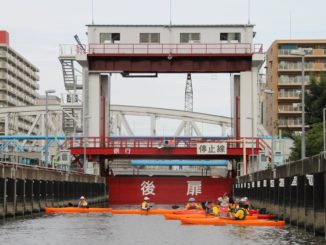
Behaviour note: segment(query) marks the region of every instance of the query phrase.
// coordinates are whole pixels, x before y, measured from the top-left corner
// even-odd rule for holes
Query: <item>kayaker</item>
[[[81,208],[88,208],[88,203],[83,195],[82,197],[81,195],[80,200],[78,204],[78,207]]]
[[[237,205],[231,196],[229,199],[229,212],[233,212],[231,213],[235,212],[235,211],[237,207]]]
[[[141,205],[141,210],[146,210],[146,211],[150,210],[151,206],[149,202],[150,200],[150,198],[148,197],[144,197],[144,200]]]
[[[186,210],[191,210],[198,209],[196,210],[200,209],[200,210],[202,209],[201,205],[195,202],[195,198],[194,197],[190,197],[192,198],[189,198],[188,202],[185,207]]]
[[[231,214],[231,218],[235,219],[236,220],[245,220],[245,219],[248,214],[248,213],[243,202],[240,202],[239,204],[239,208],[235,211],[236,212]]]
[[[217,205],[213,202],[209,202],[206,206],[207,207],[206,209],[206,213],[210,215],[218,216],[219,214],[219,206]]]

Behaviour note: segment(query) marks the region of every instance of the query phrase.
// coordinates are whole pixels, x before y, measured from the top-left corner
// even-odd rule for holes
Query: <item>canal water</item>
[[[17,220],[8,220],[0,225],[0,244],[16,245],[53,245],[51,244],[69,245],[76,244],[81,245],[88,244],[95,245],[99,244],[122,245],[152,245],[169,244],[185,245],[198,244],[202,245],[221,244],[226,245],[230,244],[239,245],[246,244],[250,245],[275,244],[326,244],[323,237],[316,237],[295,228],[286,227],[281,229],[269,227],[249,227],[225,226],[188,226],[180,225],[180,221],[166,221],[163,216],[114,215],[108,214],[84,213],[86,214],[70,214],[44,215],[39,217]]]

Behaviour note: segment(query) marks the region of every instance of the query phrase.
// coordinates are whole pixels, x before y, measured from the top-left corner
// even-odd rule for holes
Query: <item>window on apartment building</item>
[[[140,43],[160,43],[160,33],[140,33],[140,39],[139,37]]]
[[[200,33],[180,33],[180,43],[200,43]]]
[[[100,33],[100,43],[115,43],[120,41],[120,33]]]
[[[241,41],[241,33],[220,33],[220,41],[235,42],[236,42],[240,43]]]

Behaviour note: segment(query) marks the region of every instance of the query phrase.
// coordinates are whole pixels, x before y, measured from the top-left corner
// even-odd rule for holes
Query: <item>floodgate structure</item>
[[[270,144],[264,139],[258,136],[258,87],[259,72],[264,62],[263,45],[253,43],[255,34],[253,25],[87,25],[88,44],[83,45],[76,36],[77,45],[61,45],[59,59],[62,66],[65,87],[68,92],[65,103],[57,106],[61,111],[62,131],[67,137],[52,135],[52,143],[60,139],[62,143],[56,152],[50,152],[51,159],[58,158],[61,166],[65,161],[69,165],[79,165],[84,172],[91,168],[100,170],[96,180],[101,183],[105,180],[109,204],[139,204],[147,195],[154,203],[171,204],[181,204],[194,195],[198,201],[213,200],[226,193],[231,195],[232,191],[236,195],[247,195],[254,199],[251,194],[240,190],[244,183],[258,181],[251,176],[260,176],[260,170],[265,169],[266,157],[270,159],[273,153]],[[208,122],[211,118],[207,115],[189,112],[156,110],[150,107],[127,109],[128,113],[142,113],[150,118],[150,136],[134,136],[121,107],[115,111],[118,107],[110,103],[112,73],[131,79],[135,78],[154,79],[160,74],[186,74],[188,80],[188,74],[199,73],[231,73],[231,118],[219,118],[220,126],[232,128],[230,134],[218,137],[202,136],[195,120]],[[155,120],[163,114],[168,117],[181,119],[180,125],[173,136],[157,136]],[[26,143],[34,139],[22,136],[16,140],[14,146],[22,141]],[[120,136],[122,126],[129,136]],[[101,196],[105,188],[101,186],[96,195]],[[13,112],[3,111],[3,115],[7,116]],[[189,135],[190,131],[196,132],[196,136]],[[7,137],[1,140],[12,140]],[[40,136],[39,141],[45,139]],[[48,159],[43,159],[48,164]]]

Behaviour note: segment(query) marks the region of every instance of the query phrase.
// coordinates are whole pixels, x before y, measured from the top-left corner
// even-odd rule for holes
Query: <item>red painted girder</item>
[[[123,147],[117,148],[102,148],[100,147],[96,148],[86,148],[86,154],[92,156],[107,156],[110,158],[117,158],[140,159],[220,159],[231,158],[237,156],[243,156],[243,148],[231,148],[227,149],[227,155],[197,155],[197,148],[165,148],[161,149],[155,148],[127,148]],[[84,155],[84,147],[74,147],[69,149],[72,155]],[[252,149],[247,147],[246,151],[246,155],[251,154]],[[260,149],[254,147],[254,155],[257,155]]]
[[[111,71],[139,73],[213,73],[233,73],[252,70],[251,69],[252,56],[231,56],[227,57],[223,56],[178,56],[174,57],[170,60],[165,56],[148,56],[144,57],[120,56],[88,56],[89,70],[92,71]]]

